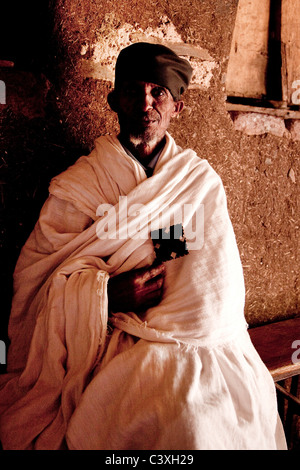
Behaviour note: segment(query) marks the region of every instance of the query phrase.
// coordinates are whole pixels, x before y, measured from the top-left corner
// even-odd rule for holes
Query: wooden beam
[[[255,98],[261,98],[267,94],[266,85],[266,79],[268,59],[269,22],[270,16],[270,0],[239,0],[228,65],[226,79],[226,90],[227,96],[237,96]]]
[[[281,30],[282,52],[282,75],[283,95],[288,105],[300,104],[294,100],[299,99],[300,93],[297,94],[297,89],[300,90],[300,0],[282,0],[281,15]]]
[[[277,383],[275,385],[277,389],[278,390],[294,405],[296,405],[298,410],[299,416],[300,414],[300,399],[295,396],[288,391],[283,387]]]
[[[281,117],[285,119],[300,119],[300,111],[296,111],[285,108],[270,108],[257,106],[247,105],[235,103],[226,102],[225,105],[227,111],[244,112],[249,112],[256,113],[267,114],[272,116]]]

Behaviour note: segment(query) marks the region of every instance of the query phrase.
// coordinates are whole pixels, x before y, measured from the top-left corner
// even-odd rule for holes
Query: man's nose
[[[141,105],[143,112],[147,112],[148,110],[152,109],[154,100],[152,94],[146,91],[144,91],[141,95],[140,100],[141,98]]]

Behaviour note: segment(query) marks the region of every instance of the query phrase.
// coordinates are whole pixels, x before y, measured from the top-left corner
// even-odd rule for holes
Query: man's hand
[[[108,286],[108,293],[109,309],[114,312],[129,312],[127,311],[138,312],[143,311],[158,304],[162,298],[165,270],[164,263],[153,267],[142,268],[124,273],[118,275],[109,279]]]

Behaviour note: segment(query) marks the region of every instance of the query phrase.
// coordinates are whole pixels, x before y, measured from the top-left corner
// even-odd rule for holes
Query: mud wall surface
[[[159,0],[132,0],[116,2],[109,0],[58,0],[41,3],[45,8],[37,14],[29,2],[23,12],[31,26],[29,38],[19,30],[15,30],[15,36],[7,32],[10,41],[0,58],[13,61],[14,67],[0,67],[0,79],[6,83],[6,105],[0,105],[1,197],[1,236],[3,304],[6,315],[10,303],[12,270],[20,249],[32,228],[41,206],[47,195],[47,188],[51,178],[93,147],[94,139],[100,135],[118,132],[117,118],[109,109],[106,98],[113,85],[113,69],[116,56],[121,48],[133,42],[144,40],[166,44],[191,61],[194,71],[191,87],[184,95],[185,107],[179,118],[172,122],[170,132],[180,146],[193,148],[201,158],[206,158],[221,177],[227,194],[229,211],[234,228],[244,270],[246,289],[245,315],[249,324],[254,325],[299,315],[299,157],[300,143],[287,132],[277,134],[266,131],[258,135],[250,135],[235,126],[232,117],[225,109],[226,92],[225,87],[226,72],[237,6],[237,0]]]

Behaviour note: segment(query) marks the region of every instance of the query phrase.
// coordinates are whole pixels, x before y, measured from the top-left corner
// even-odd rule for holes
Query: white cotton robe
[[[104,136],[97,139],[94,151],[51,181],[49,198],[44,206],[34,230],[23,248],[15,270],[15,291],[9,327],[11,342],[8,357],[8,373],[0,379],[0,439],[5,449],[203,450],[286,449],[286,444],[281,423],[278,418],[275,387],[272,379],[250,341],[244,316],[244,286],[242,269],[233,229],[228,214],[224,190],[220,179],[206,160],[201,159],[191,150],[182,150],[169,134],[152,177],[147,179],[143,168],[125,153],[116,136]],[[152,263],[155,255],[149,232],[153,229],[167,227],[178,221],[178,212],[181,216],[190,253],[186,256],[166,262],[166,275],[162,302],[142,314],[118,312],[108,319],[107,283],[110,276]]]

